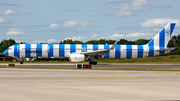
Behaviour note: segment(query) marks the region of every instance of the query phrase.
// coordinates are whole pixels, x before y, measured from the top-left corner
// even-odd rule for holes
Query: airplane
[[[8,49],[3,52],[4,55],[12,57],[16,59],[21,63],[19,64],[23,64],[23,58],[28,57],[34,57],[32,58],[41,57],[56,57],[54,58],[61,57],[68,57],[71,62],[79,62],[87,60],[91,61],[88,64],[97,65],[97,61],[96,63],[94,59],[96,58],[119,58],[117,59],[124,58],[130,59],[133,58],[137,58],[150,57],[168,53],[174,51],[175,48],[167,48],[168,43],[172,36],[172,33],[175,27],[176,23],[168,23],[150,42],[144,45],[117,45],[117,40],[113,45],[103,44],[19,44],[10,46]]]

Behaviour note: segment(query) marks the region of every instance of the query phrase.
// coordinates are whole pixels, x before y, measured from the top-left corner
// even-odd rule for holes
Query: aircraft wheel
[[[23,61],[21,61],[20,64],[23,64]]]

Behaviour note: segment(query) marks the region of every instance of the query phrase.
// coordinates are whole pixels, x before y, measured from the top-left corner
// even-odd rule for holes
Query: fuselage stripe
[[[115,58],[120,58],[121,54],[120,50],[121,46],[120,45],[116,45],[115,50]]]
[[[19,49],[18,49],[20,45],[18,44],[19,45],[14,45],[14,56],[19,58],[19,51],[18,53]]]
[[[48,44],[48,57],[53,57],[53,44]]]
[[[129,58],[127,59],[132,58],[132,45],[126,45],[127,49],[126,47],[126,54],[127,52],[126,58]]]
[[[108,51],[108,53],[106,54],[104,54],[104,58],[109,58],[109,50]],[[109,47],[109,45],[104,45],[104,49],[108,49],[109,49]]]
[[[82,44],[82,52],[87,52],[87,44]]]
[[[98,45],[97,44],[93,44],[93,51],[97,51],[98,49]]]
[[[76,45],[74,44],[70,44],[70,54],[77,52],[76,51]]]
[[[25,44],[25,57],[31,57],[31,44]]]
[[[136,50],[138,50],[138,54],[137,58],[142,58],[143,56],[143,45],[137,45],[138,49]]]
[[[65,54],[64,50],[65,46],[64,48],[64,44],[59,44],[59,57],[65,57],[64,52]]]
[[[37,44],[36,54],[38,54],[35,56],[39,57],[42,57],[42,44]]]

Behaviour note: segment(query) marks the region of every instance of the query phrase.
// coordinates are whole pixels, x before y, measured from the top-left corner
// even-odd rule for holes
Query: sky
[[[150,39],[154,37],[165,25],[171,22],[176,23],[176,26],[173,33],[175,35],[180,34],[180,0],[0,0],[0,40],[14,38],[16,42],[37,43],[42,43],[40,42],[49,43],[58,43],[61,41],[68,39],[77,40],[85,42],[92,40],[106,39],[107,40],[119,40],[122,38],[133,41],[141,38],[146,39]]]

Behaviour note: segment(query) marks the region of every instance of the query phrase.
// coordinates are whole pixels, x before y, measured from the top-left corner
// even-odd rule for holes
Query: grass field
[[[131,59],[97,59],[97,62],[100,63],[180,63],[180,55],[172,55],[168,56],[161,56],[147,57],[143,58]]]
[[[169,56],[160,56],[148,57],[144,58],[130,59],[95,59],[95,61],[97,61],[99,63],[180,63],[180,55],[171,55]],[[71,62],[37,62],[33,61],[35,62],[23,62],[26,63],[73,63]],[[20,63],[18,62],[7,62],[1,61],[0,63]],[[81,63],[89,63],[89,61],[84,61],[86,62],[78,62]]]
[[[150,57],[134,59],[97,59],[95,60],[99,63],[180,63],[180,55],[172,55],[170,56],[160,56]],[[178,69],[174,68],[151,68],[151,65],[150,68],[143,68],[139,67],[135,68],[124,68],[114,67],[110,68],[96,67],[92,67],[92,69],[101,70],[142,70],[159,71],[180,71],[179,67]],[[76,69],[76,67],[63,67],[59,66],[59,67],[54,66],[56,67],[50,66],[27,66],[19,65],[21,66],[9,67],[12,68],[40,68],[57,69]],[[26,63],[56,63],[54,64],[59,63],[73,63],[71,62],[23,62]],[[20,63],[18,62],[5,62],[1,61],[0,63],[7,63],[11,64],[10,63],[14,64],[15,63]],[[1,65],[0,68],[3,67],[3,68],[7,66],[8,65]],[[87,61],[83,62],[78,62],[81,63],[90,63]]]

